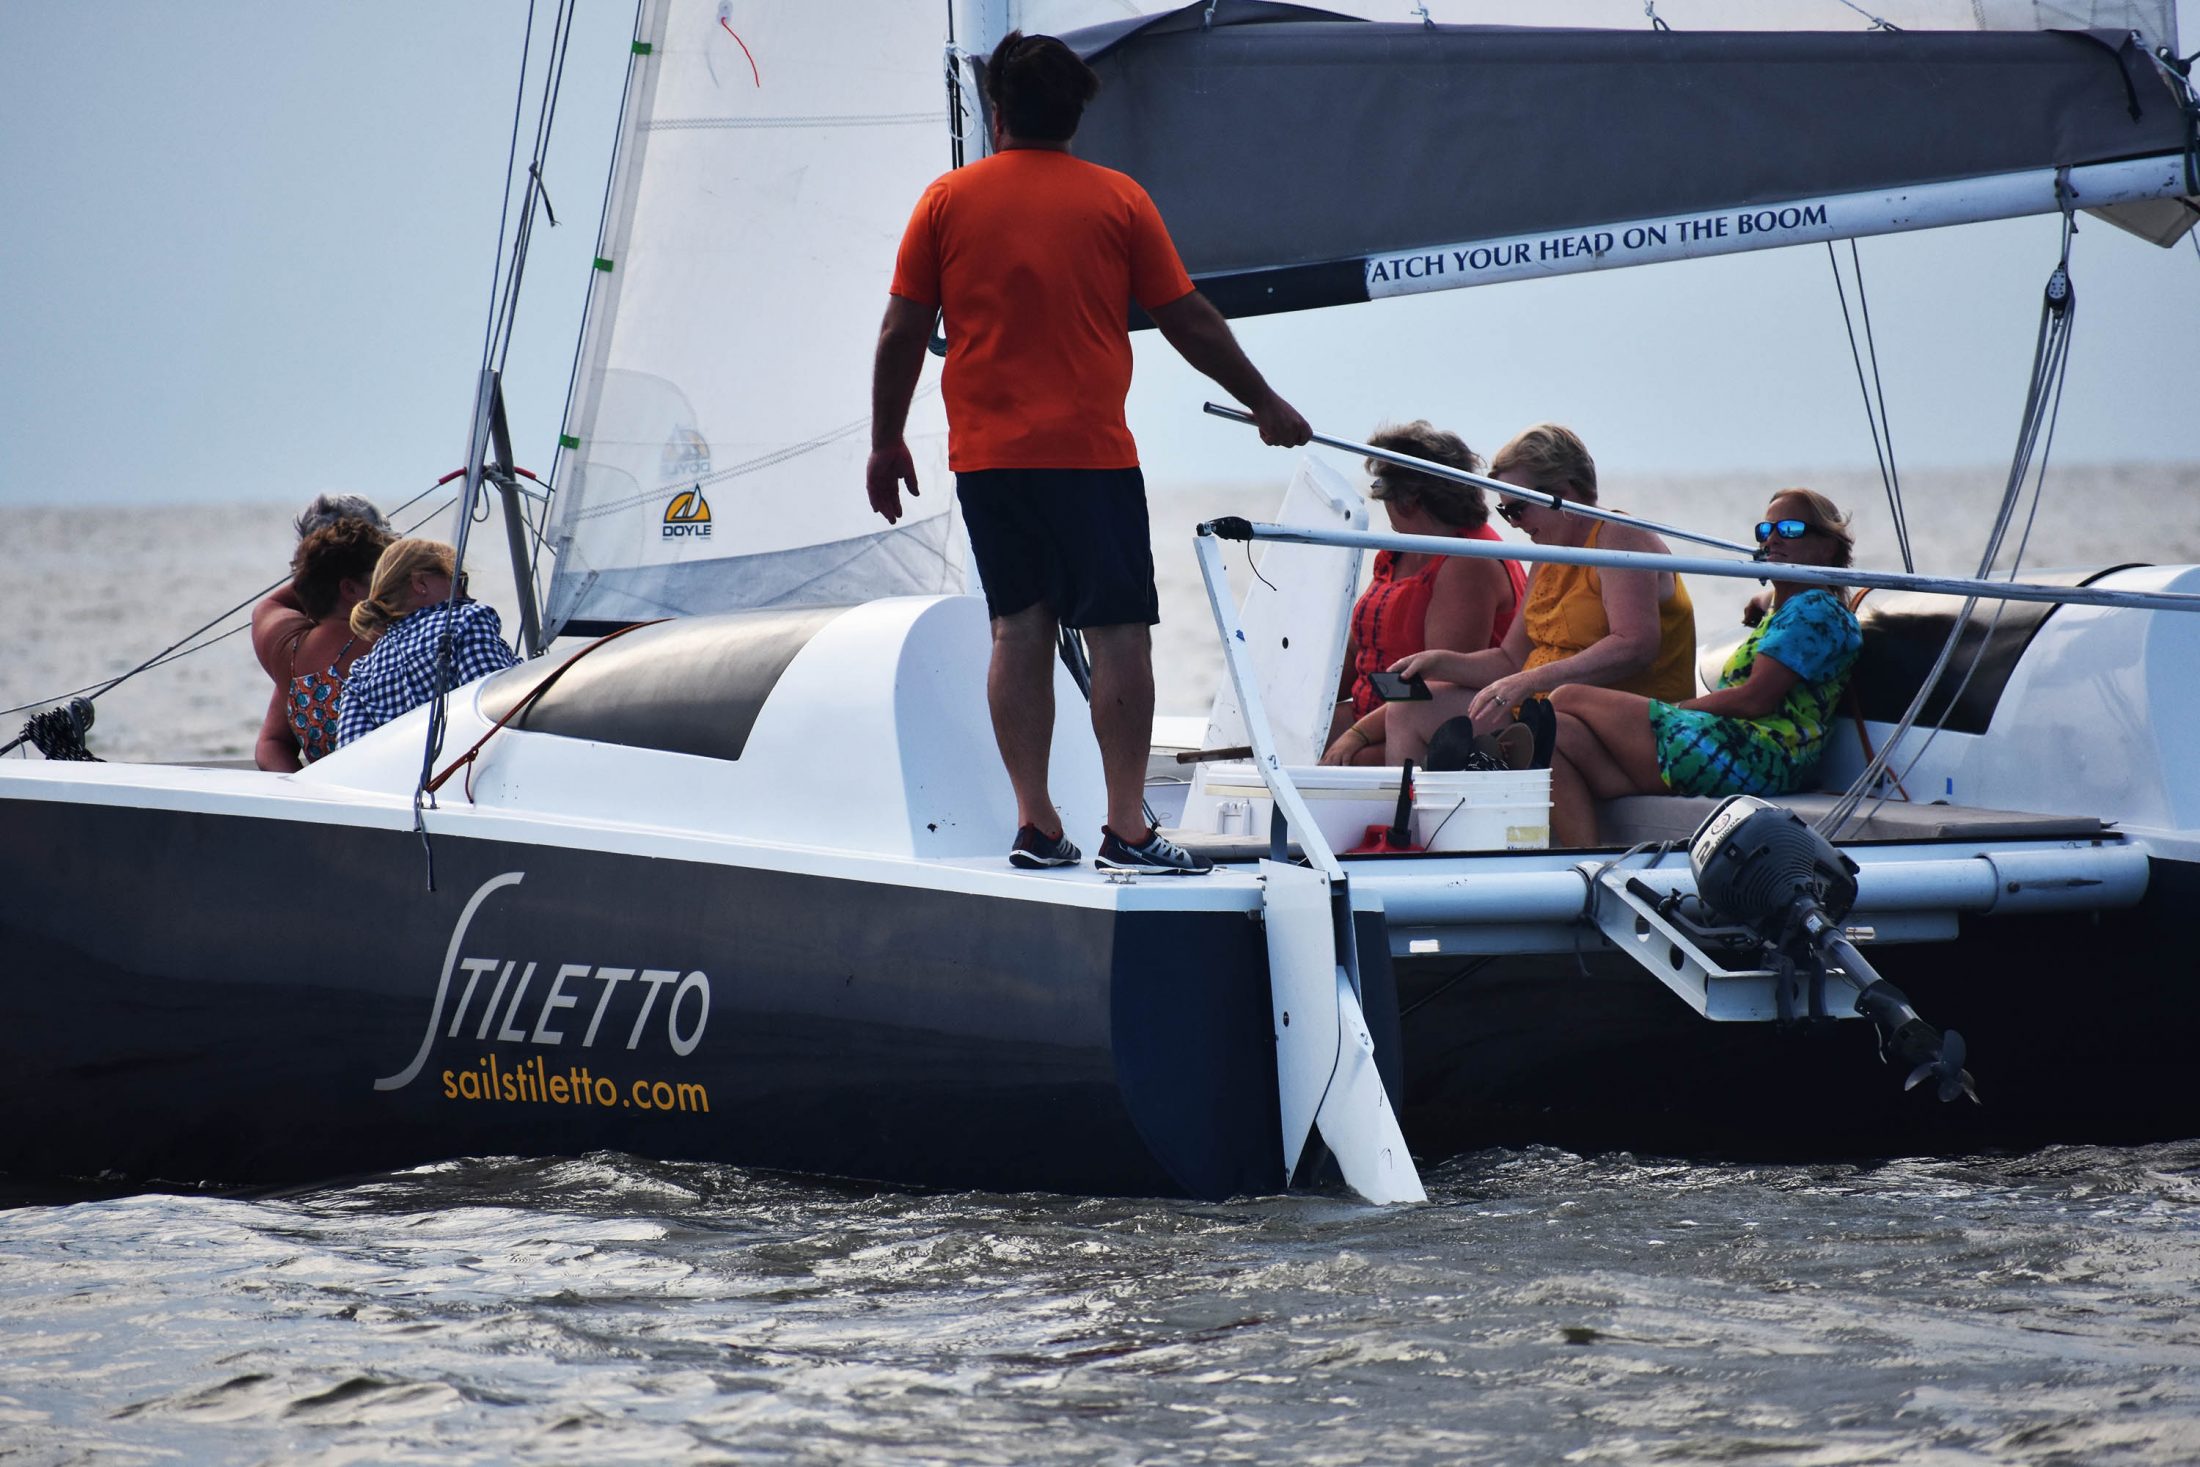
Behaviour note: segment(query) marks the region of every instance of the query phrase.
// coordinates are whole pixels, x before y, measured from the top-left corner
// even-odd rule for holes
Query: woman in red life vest
[[[1474,651],[1499,645],[1512,623],[1524,593],[1524,573],[1516,562],[1383,551],[1376,555],[1372,582],[1356,604],[1329,745],[1322,764],[1387,764],[1384,731],[1386,709],[1367,676],[1429,647]],[[1489,523],[1487,505],[1481,488],[1369,458],[1370,496],[1382,503],[1393,532],[1499,540]],[[1419,420],[1400,426],[1385,426],[1370,438],[1371,445],[1473,472],[1482,470],[1482,460],[1456,435]]]

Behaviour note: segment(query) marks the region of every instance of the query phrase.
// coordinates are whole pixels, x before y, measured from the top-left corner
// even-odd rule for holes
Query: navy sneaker
[[[1073,865],[1081,861],[1081,851],[1062,834],[1047,837],[1034,826],[1024,825],[1019,829],[1009,856],[1011,865],[1026,869],[1042,869]]]
[[[1103,826],[1103,840],[1094,864],[1101,871],[1159,874],[1208,874],[1212,869],[1212,862],[1193,854],[1161,835],[1158,830],[1150,830],[1146,841],[1138,845],[1127,843],[1109,827]]]

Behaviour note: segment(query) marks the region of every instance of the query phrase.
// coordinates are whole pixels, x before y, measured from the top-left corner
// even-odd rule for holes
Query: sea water
[[[1527,1148],[1476,1153],[1428,1169],[1429,1205],[1381,1210],[1322,1195],[1221,1203],[906,1192],[613,1155],[554,1161],[474,1158],[270,1195],[135,1193],[0,1177],[0,1462],[769,1462],[2188,1463],[2200,1449],[2200,1141],[2142,1147],[1789,1166]],[[0,511],[0,707],[91,685],[135,664],[282,574],[288,506]],[[109,757],[248,758],[268,686],[235,636],[104,695],[91,743]],[[2157,466],[2061,471],[2033,531],[2028,566],[2200,558],[2199,469]],[[1199,517],[1271,510],[1272,488],[1156,492],[1165,621],[1156,641],[1164,708],[1202,710],[1218,673],[1187,533]],[[1744,537],[1772,487],[1807,482],[1858,508],[1862,564],[1895,565],[1876,476],[1772,475],[1606,485],[1612,506]],[[1920,569],[1973,570],[1997,475],[1913,473],[1908,498]],[[1730,624],[1749,589],[1695,584],[1704,627]],[[510,585],[484,556],[474,587],[509,614]]]

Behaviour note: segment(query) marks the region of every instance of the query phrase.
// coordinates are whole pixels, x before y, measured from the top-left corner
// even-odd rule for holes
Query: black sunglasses
[[[1517,527],[1524,512],[1530,507],[1528,501],[1513,499],[1499,499],[1495,512],[1508,523]]]
[[[1759,522],[1756,527],[1756,538],[1759,544],[1767,543],[1775,534],[1786,540],[1800,539],[1819,528],[1804,520],[1791,518],[1777,521]]]

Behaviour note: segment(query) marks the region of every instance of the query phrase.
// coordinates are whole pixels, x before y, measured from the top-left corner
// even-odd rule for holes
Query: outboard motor
[[[1696,832],[1689,849],[1699,900],[1724,919],[1753,932],[1783,969],[1809,976],[1811,1017],[1826,1017],[1825,992],[1829,978],[1847,982],[1855,992],[1852,1008],[1877,1026],[1883,1058],[1911,1067],[1905,1090],[1932,1076],[1943,1103],[1962,1095],[1978,1100],[1972,1077],[1964,1067],[1965,1044],[1953,1029],[1943,1034],[1921,1018],[1900,990],[1877,974],[1844,935],[1841,923],[1855,903],[1857,866],[1793,812],[1747,795],[1727,799]],[[1789,988],[1782,984],[1782,1018],[1792,1017]]]

